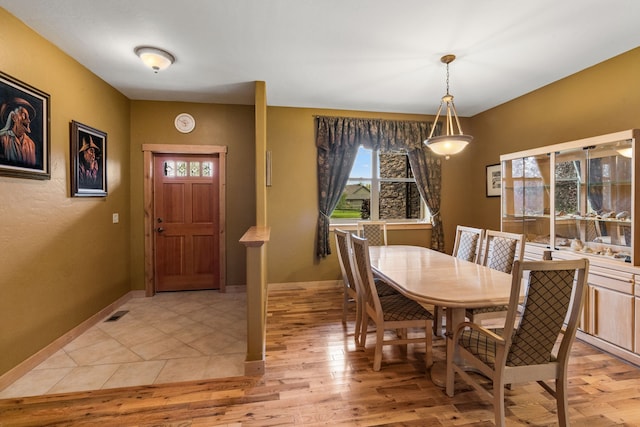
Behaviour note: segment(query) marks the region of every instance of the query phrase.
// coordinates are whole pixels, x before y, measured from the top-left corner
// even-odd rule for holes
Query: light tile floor
[[[237,376],[244,374],[244,360],[246,356],[246,294],[242,292],[191,291],[160,293],[150,298],[132,298],[115,311],[128,310],[126,314],[113,323],[103,321],[92,327],[24,376],[0,392],[0,398],[7,398],[153,384]]]

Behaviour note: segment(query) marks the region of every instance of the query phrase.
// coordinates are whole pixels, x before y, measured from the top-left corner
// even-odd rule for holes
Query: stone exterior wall
[[[417,219],[420,215],[420,197],[415,183],[382,183],[380,191],[380,208],[379,206],[380,219],[396,219],[401,218],[410,219]],[[379,157],[380,161],[380,176],[383,178],[403,178],[412,177],[407,155],[401,154],[383,154],[381,153]]]

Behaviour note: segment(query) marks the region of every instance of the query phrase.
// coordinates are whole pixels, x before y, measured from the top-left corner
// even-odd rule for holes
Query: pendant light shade
[[[446,55],[441,58],[441,62],[445,63],[447,68],[446,83],[446,93],[442,98],[429,136],[424,142],[433,152],[439,155],[443,155],[448,159],[450,155],[456,154],[462,151],[474,138],[470,135],[465,135],[461,127],[457,114],[453,100],[454,97],[449,93],[449,64],[455,59],[455,55]],[[443,135],[437,136],[433,136],[440,114],[444,114],[446,121]]]

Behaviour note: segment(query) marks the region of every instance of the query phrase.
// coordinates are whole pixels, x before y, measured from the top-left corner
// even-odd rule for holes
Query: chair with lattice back
[[[363,324],[364,313],[362,311],[362,306],[355,282],[352,252],[350,240],[352,233],[339,229],[334,229],[337,253],[343,281],[344,290],[342,323],[346,325],[348,311],[351,303],[355,305],[356,313],[354,333],[354,339],[356,346],[359,346],[362,334],[366,332],[367,325]],[[392,295],[398,293],[394,289],[380,278],[375,277],[374,280],[378,295],[383,296]]]
[[[479,258],[484,235],[484,229],[458,225],[456,231],[452,255],[457,258],[476,263]]]
[[[362,316],[360,311],[361,307],[358,297],[355,280],[353,273],[353,269],[350,244],[350,233],[336,228],[334,231],[337,253],[342,275],[344,290],[342,323],[346,324],[348,310],[350,301],[354,303],[356,308],[356,316],[354,334],[354,339],[357,346],[359,343],[359,336],[361,328],[360,324]]]
[[[383,246],[387,245],[387,226],[386,221],[357,221],[357,232],[358,236],[362,237],[367,239],[370,246]]]
[[[484,234],[484,229],[458,225],[456,231],[452,256],[462,260],[476,263],[479,257]],[[434,334],[439,337],[442,333],[443,319],[444,315],[441,307],[435,305],[434,310]]]
[[[511,273],[515,260],[522,260],[524,256],[525,238],[524,234],[511,233],[492,230],[486,230],[482,247],[482,252],[480,256],[480,263],[495,270],[501,271],[507,273]],[[488,306],[490,307],[475,308],[466,310],[466,316],[470,321],[478,323],[484,319],[503,318],[506,316],[507,306]]]
[[[556,399],[558,419],[561,426],[569,426],[567,390],[567,376],[569,353],[575,337],[586,286],[589,263],[587,259],[571,260],[516,261],[513,266],[511,294],[504,329],[488,329],[476,323],[465,322],[457,326],[448,339],[452,339],[451,353],[447,355],[446,394],[453,398],[455,390],[455,373],[476,389],[479,394],[493,402],[496,426],[505,426],[505,412],[504,391],[505,385],[536,381]],[[484,384],[476,376],[469,374],[469,370],[479,372],[492,381],[492,389],[487,390]],[[526,291],[524,302],[520,305],[523,286]],[[555,380],[555,389],[548,384],[547,380]]]
[[[379,371],[381,367],[383,345],[406,345],[410,343],[425,343],[425,363],[428,368],[432,363],[432,341],[433,315],[418,303],[398,293],[393,295],[379,296],[376,288],[371,266],[368,243],[367,239],[352,236],[351,241],[357,289],[362,298],[362,309],[365,314],[363,325],[367,325],[370,318],[376,325],[376,342],[373,367],[374,371]],[[408,328],[419,328],[424,331],[424,335],[409,337]],[[366,332],[362,334],[360,348],[365,349],[367,336]],[[393,330],[393,338],[385,339],[385,330]]]

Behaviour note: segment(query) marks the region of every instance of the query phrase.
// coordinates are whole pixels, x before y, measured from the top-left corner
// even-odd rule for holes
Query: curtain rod
[[[353,120],[371,120],[390,121],[394,121],[422,123],[430,124],[434,122],[429,121],[413,120],[390,119],[379,118],[361,117],[338,116],[320,115],[312,115],[313,118],[337,118]]]

